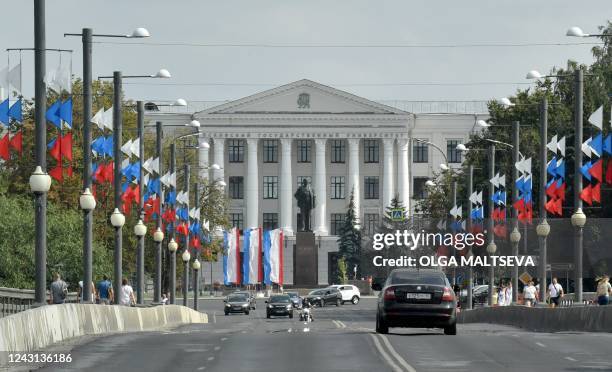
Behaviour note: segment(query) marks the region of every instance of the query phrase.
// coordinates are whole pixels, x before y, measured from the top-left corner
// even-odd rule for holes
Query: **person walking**
[[[505,306],[513,305],[512,302],[513,294],[513,290],[512,283],[510,280],[507,284],[505,292],[505,296],[506,298],[505,302]]]
[[[597,296],[598,304],[602,306],[609,304],[609,299],[612,294],[612,286],[610,283],[610,279],[608,275],[603,275],[598,282],[597,289]]]
[[[553,276],[552,281],[553,282],[549,285],[548,290],[548,296],[550,299],[550,307],[554,308],[560,305],[560,300],[564,295],[564,291],[562,287],[558,282],[557,278]]]
[[[122,283],[121,290],[119,298],[119,304],[125,306],[130,306],[135,305],[134,291],[133,291],[132,287],[128,284],[128,280],[125,278],[123,278]]]
[[[50,302],[53,304],[61,304],[65,303],[65,301],[67,294],[67,284],[61,278],[60,273],[54,273],[54,280],[50,286]]]
[[[498,291],[498,295],[497,300],[498,306],[505,306],[506,304],[506,296],[505,292],[506,288],[504,283],[500,281],[500,285]]]
[[[528,307],[533,307],[535,306],[536,298],[536,288],[533,281],[530,281],[527,286],[524,287],[523,291],[524,305]]]
[[[114,299],[114,295],[111,281],[109,280],[107,275],[103,275],[103,280],[98,283],[97,297],[99,303],[105,305],[109,305]]]
[[[79,281],[78,295],[78,299],[79,303],[83,303],[87,302],[82,298],[83,296],[83,280]],[[94,284],[92,280],[91,285],[91,294],[90,303],[94,303],[95,301],[96,295],[95,297],[96,289]]]

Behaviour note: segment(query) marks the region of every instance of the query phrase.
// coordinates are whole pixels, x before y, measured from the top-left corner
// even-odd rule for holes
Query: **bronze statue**
[[[298,227],[298,231],[310,231],[310,215],[311,211],[316,205],[315,200],[315,196],[308,182],[308,180],[304,179],[301,186],[298,189],[294,195],[297,201],[298,206],[300,210],[301,219],[300,224]]]

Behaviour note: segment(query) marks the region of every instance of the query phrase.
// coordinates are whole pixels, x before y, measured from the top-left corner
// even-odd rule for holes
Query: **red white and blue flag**
[[[281,229],[277,229],[264,232],[264,283],[268,285],[275,283],[279,285],[283,285],[283,233]]]
[[[224,240],[225,254],[223,257],[224,285],[241,284],[241,276],[240,253],[239,243],[240,237],[238,228],[233,228],[229,231],[224,231]]]
[[[253,228],[244,230],[243,247],[243,284],[247,285],[250,284],[256,284],[261,283],[263,278],[262,271],[262,260],[263,246],[262,241],[263,239],[262,228]]]

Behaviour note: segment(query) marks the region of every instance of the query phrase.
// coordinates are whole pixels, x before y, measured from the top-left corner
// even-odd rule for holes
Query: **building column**
[[[205,148],[202,144],[205,143],[209,143],[209,138],[204,137],[204,133],[200,133],[198,141],[199,141],[198,156],[198,163],[199,167],[198,172],[199,178],[207,181],[208,183],[209,177],[209,171],[207,168],[211,165],[209,162],[209,148]],[[224,165],[218,164],[222,167]]]
[[[350,198],[350,193],[353,192],[354,196],[355,213],[358,225],[361,217],[360,210],[360,200],[361,196],[360,189],[360,178],[359,167],[360,163],[359,150],[360,139],[356,138],[347,139],[348,143],[348,169],[347,190],[347,194]]]
[[[314,219],[315,225],[314,231],[316,235],[328,235],[327,221],[326,214],[327,213],[326,206],[327,196],[326,177],[326,139],[315,139],[315,160],[314,189],[316,206],[314,211],[315,213]]]
[[[247,212],[246,210],[245,228],[255,228],[259,226],[258,218],[259,212],[258,206],[259,196],[258,185],[259,187],[258,168],[258,138],[251,138],[246,140],[248,149],[247,150],[247,171],[245,189],[246,206]]]
[[[393,165],[393,161],[394,139],[383,139],[383,149],[384,157],[383,164],[384,168],[383,173],[383,211],[390,205],[394,195]]]
[[[224,180],[224,162],[225,148],[224,150],[225,139],[219,138],[214,138],[214,162],[219,165],[221,169],[213,171],[214,181],[219,181]]]
[[[407,212],[410,213],[410,184],[409,161],[409,139],[398,139],[398,192],[400,199],[405,207]]]
[[[280,225],[285,235],[289,236],[293,235],[292,220],[292,206],[293,202],[292,191],[292,160],[291,156],[292,144],[292,139],[288,138],[280,139],[281,147],[281,151],[280,184]]]

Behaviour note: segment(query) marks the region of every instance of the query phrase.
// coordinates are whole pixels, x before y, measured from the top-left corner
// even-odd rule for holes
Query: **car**
[[[448,280],[443,272],[433,269],[425,269],[411,268],[409,269],[395,269],[389,275],[383,286],[378,283],[372,286],[374,290],[380,291],[377,303],[376,326],[376,333],[387,334],[390,327],[443,328],[446,335],[456,335],[456,309],[457,299]]]
[[[250,311],[250,306],[249,297],[242,293],[237,294],[233,293],[228,295],[224,301],[225,305],[224,306],[224,312],[226,316],[232,313],[243,313],[248,316]]]
[[[350,302],[354,305],[357,305],[360,300],[360,291],[356,286],[352,285],[332,285],[328,288],[334,288],[339,290],[341,294],[343,303]]]
[[[342,303],[342,296],[339,290],[335,288],[324,288],[311,291],[306,297],[306,298],[311,304],[316,305],[323,307],[329,304],[334,304],[339,307]]]
[[[266,302],[266,316],[269,320],[273,316],[288,316],[290,319],[293,318],[293,304],[289,295],[285,294],[280,294],[276,295],[272,295]]]
[[[249,299],[250,309],[255,310],[256,308],[256,299],[254,295],[247,291],[235,291],[237,292],[233,292],[233,294],[242,294],[246,295]]]
[[[303,308],[302,307],[302,299],[299,295],[298,292],[284,292],[290,297],[294,308],[299,309]]]
[[[473,306],[476,302],[476,296],[477,296],[484,290],[489,286],[485,285],[474,285],[472,289],[472,298]],[[467,304],[467,289],[465,288],[460,291],[460,301],[463,305]]]

